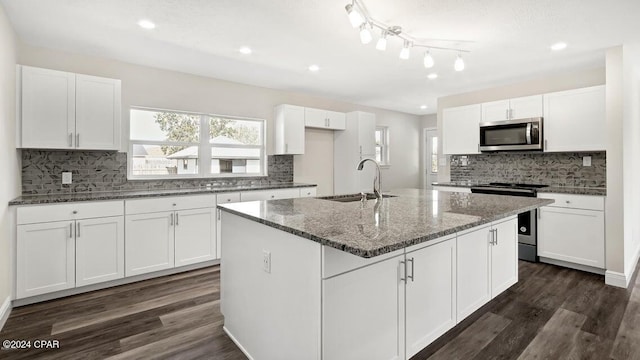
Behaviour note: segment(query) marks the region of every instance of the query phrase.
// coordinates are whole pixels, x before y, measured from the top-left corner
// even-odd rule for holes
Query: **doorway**
[[[428,190],[432,190],[432,183],[437,181],[438,169],[438,159],[439,155],[438,150],[438,134],[436,128],[424,128],[424,135],[424,162],[423,167],[424,171],[423,175],[424,182],[423,187]]]

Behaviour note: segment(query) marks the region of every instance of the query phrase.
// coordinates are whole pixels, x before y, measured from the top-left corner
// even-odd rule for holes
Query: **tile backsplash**
[[[462,156],[458,154],[450,157],[450,167],[451,181],[466,181],[483,183],[490,182],[510,182],[547,184],[553,186],[575,186],[606,187],[606,152],[570,152],[566,153],[488,153]],[[583,166],[583,156],[591,156],[591,166]],[[463,165],[466,159],[467,164]]]
[[[278,155],[268,156],[268,177],[232,178],[182,179],[178,180],[127,180],[127,154],[113,151],[79,151],[22,149],[22,193],[26,195],[31,194],[42,194],[99,191],[138,190],[172,188],[190,188],[208,184],[221,185],[261,184],[276,182],[293,182],[293,155]],[[71,171],[73,175],[73,183],[69,185],[62,185],[62,171]]]

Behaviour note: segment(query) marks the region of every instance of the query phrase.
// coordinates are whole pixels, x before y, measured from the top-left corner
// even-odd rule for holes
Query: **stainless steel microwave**
[[[508,151],[529,150],[543,150],[543,118],[536,118],[518,119],[501,121],[485,122],[480,123],[480,144],[479,149],[483,152]]]

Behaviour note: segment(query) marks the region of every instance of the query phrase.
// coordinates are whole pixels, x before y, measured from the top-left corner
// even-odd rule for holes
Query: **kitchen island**
[[[490,195],[403,189],[390,192],[393,197],[376,200],[345,202],[314,198],[239,203],[222,205],[222,247],[225,254],[221,261],[221,307],[225,320],[224,329],[250,359],[406,359],[412,356],[517,281],[517,214],[549,204],[554,200]]]

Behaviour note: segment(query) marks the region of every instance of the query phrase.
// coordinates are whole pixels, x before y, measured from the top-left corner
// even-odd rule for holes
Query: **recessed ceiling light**
[[[252,49],[246,46],[244,46],[239,49],[239,52],[242,54],[248,55],[252,53]]]
[[[313,72],[317,72],[321,69],[320,68],[318,65],[314,64],[313,64],[308,67],[309,72],[310,71]]]
[[[559,51],[565,49],[567,46],[567,44],[563,42],[559,42],[554,44],[551,46],[551,49],[555,51]]]
[[[421,109],[423,110],[428,108],[428,106],[426,105],[421,105],[420,108]]]
[[[427,77],[427,78],[432,80],[438,78],[438,74],[436,73],[430,73]]]
[[[138,21],[138,25],[143,28],[146,29],[153,29],[157,26],[151,21],[146,19],[143,19]]]

